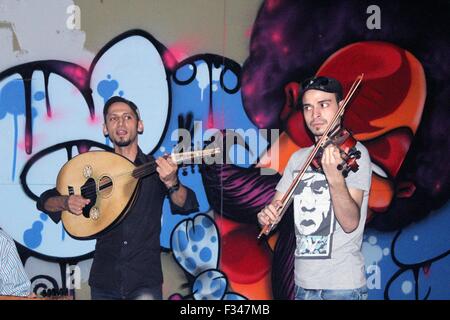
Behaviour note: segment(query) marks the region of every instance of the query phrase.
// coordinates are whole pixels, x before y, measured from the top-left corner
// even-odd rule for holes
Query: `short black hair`
[[[301,106],[302,104],[302,99],[305,92],[312,89],[326,92],[331,93],[335,93],[336,99],[339,103],[343,98],[343,91],[342,86],[339,81],[333,78],[324,76],[319,76],[317,77],[313,77],[309,78],[302,82],[301,86],[299,88],[299,98],[298,105]]]
[[[137,118],[137,120],[140,120],[140,113],[138,108],[135,103],[134,103],[131,101],[119,96],[114,96],[109,99],[106,102],[103,109],[103,114],[105,122],[106,122],[106,118],[108,110],[111,105],[115,103],[120,102],[127,104],[133,111],[135,114]]]

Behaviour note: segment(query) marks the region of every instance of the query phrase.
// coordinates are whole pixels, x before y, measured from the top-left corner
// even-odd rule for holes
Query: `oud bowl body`
[[[134,200],[138,183],[139,180],[132,176],[132,171],[136,168],[134,164],[123,156],[111,152],[103,151],[92,151],[78,155],[65,164],[60,171],[57,178],[56,188],[61,195],[82,195],[81,189],[88,179],[95,181],[95,188],[84,189],[84,192],[89,191],[90,196],[95,191],[95,202],[90,210],[90,217],[86,217],[82,214],[77,216],[68,211],[63,211],[61,217],[65,230],[73,237],[79,239],[92,239],[107,231],[123,218]]]

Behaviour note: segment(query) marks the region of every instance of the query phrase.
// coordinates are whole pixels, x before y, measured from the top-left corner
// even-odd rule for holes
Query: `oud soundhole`
[[[107,176],[104,176],[100,178],[99,183],[99,194],[100,194],[102,198],[106,198],[110,196],[112,192],[113,188],[113,182],[111,178]]]

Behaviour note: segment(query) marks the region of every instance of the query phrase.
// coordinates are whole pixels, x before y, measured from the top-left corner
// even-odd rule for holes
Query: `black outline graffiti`
[[[117,43],[131,36],[141,36],[151,42],[161,56],[167,53],[167,48],[148,33],[142,30],[134,29],[123,33],[114,38],[110,41],[97,53],[88,70],[76,64],[57,60],[45,60],[27,63],[12,67],[0,73],[0,81],[14,74],[19,74],[23,79],[25,91],[26,109],[25,115],[26,121],[26,137],[28,137],[27,150],[28,155],[32,153],[32,110],[31,101],[32,97],[31,84],[32,75],[36,71],[40,71],[44,74],[46,106],[48,115],[51,115],[51,105],[48,90],[48,84],[49,78],[52,73],[58,75],[72,83],[81,93],[87,105],[91,118],[95,116],[95,107],[92,95],[93,89],[89,88],[92,74],[97,63],[105,52]],[[20,183],[26,195],[36,202],[38,196],[33,193],[27,184],[26,179],[27,173],[35,162],[41,158],[51,153],[66,148],[69,161],[71,158],[71,149],[75,146],[80,147],[81,145],[85,146],[89,149],[95,147],[111,151],[110,147],[101,143],[90,140],[81,139],[79,140],[68,141],[54,145],[40,151],[36,154],[25,164],[20,175]],[[152,153],[160,147],[168,127],[169,121],[171,118],[171,86],[169,80],[172,72],[165,66],[166,77],[168,89],[168,111],[163,132],[160,139],[151,152]],[[52,257],[38,253],[33,250],[36,256],[52,262]],[[92,253],[74,258],[79,259],[88,256],[92,256]],[[65,72],[67,68],[75,70],[75,73]],[[60,259],[67,261],[66,257]]]
[[[221,243],[220,232],[218,227],[214,219],[205,213],[201,213],[192,218],[187,218],[181,221],[175,226],[171,232],[170,239],[171,252],[174,252],[172,246],[172,239],[174,235],[175,230],[182,224],[186,224],[187,227],[190,222],[192,224],[192,228],[195,232],[195,220],[202,216],[206,217],[214,226],[217,232],[217,264],[216,268],[211,268],[200,271],[197,275],[194,275],[185,269],[176,258],[174,260],[176,263],[184,273],[188,281],[188,282],[182,284],[181,288],[193,288],[195,281],[200,275],[210,271],[216,271],[220,273],[225,279],[227,285],[227,289],[230,289],[229,280],[227,275],[219,269],[221,252]],[[185,296],[183,296],[177,293],[172,294],[169,298],[170,301],[173,297],[178,296],[185,300],[189,300],[193,299],[195,300],[194,296],[196,292],[191,291],[191,293]],[[225,290],[224,295],[229,294],[233,294],[241,297],[248,301],[246,297],[236,292]]]
[[[112,152],[113,148],[104,144],[91,140],[82,139],[80,140],[73,140],[53,145],[40,151],[30,158],[24,166],[20,175],[20,182],[25,193],[29,197],[33,200],[36,201],[40,198],[32,192],[28,185],[27,181],[27,175],[31,167],[40,159],[52,153],[62,149],[66,149],[68,161],[72,159],[72,150],[75,146],[79,149],[82,147],[86,147],[86,150],[90,150],[93,146],[108,151]]]
[[[152,154],[159,149],[161,145],[165,135],[163,134],[167,131],[172,112],[172,93],[171,84],[169,80],[173,72],[168,68],[163,59],[164,55],[168,54],[175,60],[168,49],[160,42],[153,37],[152,35],[145,31],[140,29],[132,29],[121,34],[116,37],[110,41],[97,53],[92,62],[88,72],[88,79],[91,80],[91,77],[96,65],[105,52],[106,52],[112,47],[119,42],[127,38],[136,36],[140,36],[148,40],[155,47],[164,63],[164,67],[166,74],[166,78],[168,90],[168,106],[167,115],[163,132],[159,140],[155,146],[150,152]]]
[[[209,79],[209,83],[212,83],[212,66],[218,68],[222,65],[225,67],[221,70],[220,77],[220,86],[226,93],[231,94],[235,94],[240,90],[241,86],[241,81],[240,77],[241,71],[241,66],[236,62],[228,58],[221,56],[213,54],[198,54],[200,55],[195,55],[184,60],[177,65],[175,69],[180,69],[185,66],[189,65],[193,67],[192,75],[186,80],[179,80],[177,77],[176,72],[173,73],[173,79],[176,84],[181,85],[185,85],[193,81],[197,73],[197,67],[195,62],[201,60],[208,64]],[[224,81],[224,77],[225,73],[230,70],[235,73],[237,82],[235,87],[231,89],[226,87]],[[212,90],[210,86],[210,94]]]
[[[48,84],[50,75],[53,73],[62,77],[70,82],[79,90],[86,102],[91,116],[92,118],[94,115],[94,104],[92,98],[92,91],[88,84],[88,82],[87,71],[82,67],[76,64],[57,60],[48,60],[44,61],[38,61],[24,64],[10,68],[0,73],[0,81],[15,74],[18,74],[22,77],[24,85],[25,109],[26,151],[28,155],[32,153],[33,138],[32,123],[32,109],[31,100],[32,92],[31,83],[33,72],[40,71],[44,73],[45,92],[45,97],[47,112],[49,116],[51,113],[51,106],[48,93]],[[63,71],[65,68],[73,68],[80,74],[74,75]]]
[[[90,86],[91,77],[97,63],[105,52],[120,41],[132,36],[141,36],[151,42],[162,58],[168,54],[176,63],[174,67],[169,69],[165,62],[164,65],[168,89],[168,111],[163,133],[151,153],[155,152],[161,145],[169,124],[172,115],[172,91],[170,79],[179,84],[187,84],[195,78],[196,70],[195,61],[202,60],[208,64],[210,83],[212,83],[212,66],[218,67],[224,65],[220,75],[220,86],[227,94],[236,94],[241,88],[241,66],[233,60],[215,54],[202,54],[191,57],[181,62],[176,61],[168,49],[151,35],[145,31],[137,29],[133,29],[119,35],[111,40],[97,53],[88,70],[74,63],[56,60],[44,60],[27,63],[12,67],[0,73],[0,81],[14,74],[19,74],[23,79],[25,91],[24,95],[26,108],[25,113],[26,121],[27,153],[31,155],[33,146],[32,117],[32,102],[31,79],[34,71],[40,71],[44,74],[45,96],[47,115],[51,116],[51,106],[48,89],[49,77],[53,73],[67,80],[80,91],[87,105],[91,118],[95,116],[95,106],[93,100],[93,90]],[[39,197],[32,192],[27,182],[27,175],[33,165],[40,159],[58,150],[66,149],[68,160],[72,159],[72,147],[84,147],[88,150],[94,147],[110,151],[113,149],[107,145],[91,140],[81,139],[58,143],[38,152],[29,159],[22,169],[20,176],[20,183],[25,194],[35,202]],[[93,251],[84,255],[73,257],[53,257],[39,253],[16,242],[17,247],[23,264],[32,256],[42,260],[59,264],[62,282],[62,288],[66,288],[65,279],[65,270],[67,265],[76,265],[78,262],[93,258]],[[192,64],[194,69],[193,77],[183,82],[177,80],[174,71],[186,64]],[[235,88],[228,88],[224,82],[224,75],[230,70],[235,73],[237,82]],[[46,279],[58,289],[58,282],[52,277],[45,275],[33,276],[33,282],[38,279]],[[212,111],[212,94],[210,94],[210,111]],[[37,285],[34,289],[35,293],[41,286]],[[181,113],[177,116],[184,117]],[[66,72],[70,70],[76,72]]]
[[[391,244],[391,256],[393,261],[400,269],[390,278],[386,284],[384,294],[384,300],[390,300],[389,294],[389,290],[392,284],[399,276],[408,271],[412,271],[414,276],[415,284],[415,300],[419,300],[419,273],[420,269],[429,266],[433,263],[444,258],[450,254],[450,250],[447,251],[431,259],[423,261],[418,263],[412,264],[405,264],[400,262],[397,258],[395,254],[395,246],[397,241],[403,230],[401,228],[396,234]],[[429,287],[425,296],[423,300],[427,300],[431,292],[431,287]]]

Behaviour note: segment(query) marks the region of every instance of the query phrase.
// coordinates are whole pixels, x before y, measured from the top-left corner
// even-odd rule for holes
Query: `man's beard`
[[[317,130],[316,131],[315,127],[311,127],[309,128],[310,132],[314,135],[312,136],[318,137],[322,136],[325,131],[326,127],[323,127]]]
[[[125,147],[130,145],[131,143],[131,139],[126,139],[128,140],[124,140],[112,141],[114,144],[115,145],[119,147]]]
[[[311,133],[316,137],[321,137],[325,132],[329,125],[328,121],[323,121],[323,123],[322,127],[318,130],[316,130],[314,125],[308,124],[307,126]],[[340,119],[330,131],[329,134],[335,133],[339,129],[341,128],[341,121]]]
[[[321,121],[320,129],[316,130],[317,124],[308,123],[307,126],[310,131],[313,135],[318,136],[322,135],[326,129],[328,125],[328,122],[326,121]]]

